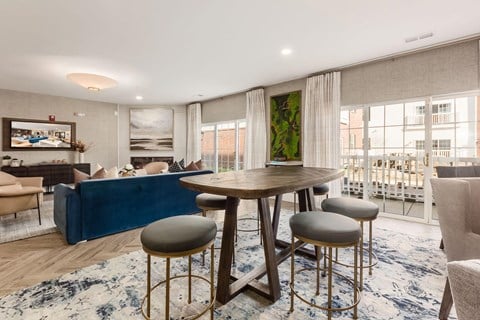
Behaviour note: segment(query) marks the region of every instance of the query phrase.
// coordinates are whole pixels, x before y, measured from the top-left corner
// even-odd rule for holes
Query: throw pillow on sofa
[[[189,164],[185,167],[185,171],[196,171],[200,169],[196,166],[195,162],[191,161],[190,164]]]
[[[183,159],[181,159],[178,163],[181,168],[184,169],[185,169],[185,160]]]
[[[181,172],[185,171],[176,160],[169,168],[169,172]]]
[[[82,181],[92,179],[100,179],[107,178],[107,172],[108,171],[103,168],[99,170],[98,170],[92,175],[91,176],[86,173],[74,168],[73,171],[74,177],[74,181],[75,185],[76,185]]]

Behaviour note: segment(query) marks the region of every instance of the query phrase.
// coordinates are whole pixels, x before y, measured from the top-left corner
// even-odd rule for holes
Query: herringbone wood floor
[[[60,233],[55,233],[8,243],[0,244],[0,296],[6,295],[22,288],[31,286],[38,283],[82,268],[141,248],[139,236],[142,229],[137,229],[97,239],[74,245],[68,245],[63,238]]]
[[[63,238],[60,233],[55,233],[7,243],[0,244],[0,297],[30,286],[97,263],[109,259],[137,250],[141,250],[140,235],[142,228],[128,231],[74,245],[68,245]],[[256,209],[256,201],[242,201],[238,212],[239,216]],[[209,212],[209,217],[216,219],[223,220],[223,214],[220,210],[215,212]],[[284,208],[292,207],[290,203],[285,203]]]

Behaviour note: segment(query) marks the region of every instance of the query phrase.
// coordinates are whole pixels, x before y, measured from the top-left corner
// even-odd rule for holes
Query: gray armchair
[[[446,257],[448,262],[454,261],[474,259],[480,259],[480,178],[439,178],[435,179],[431,179],[433,194],[437,208],[442,236],[445,248]],[[447,278],[440,311],[439,318],[443,320],[448,318],[453,301],[448,278]]]
[[[449,280],[458,318],[460,320],[468,320],[477,319],[480,315],[480,260],[476,260],[456,261],[450,262],[447,264]]]

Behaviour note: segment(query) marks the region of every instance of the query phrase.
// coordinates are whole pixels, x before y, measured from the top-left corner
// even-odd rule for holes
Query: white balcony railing
[[[440,124],[452,123],[454,120],[454,113],[452,112],[450,113],[440,113],[432,114],[432,123],[433,125]],[[423,125],[425,124],[425,115],[421,114],[417,114],[419,115],[415,115],[407,116],[406,123],[406,124]]]

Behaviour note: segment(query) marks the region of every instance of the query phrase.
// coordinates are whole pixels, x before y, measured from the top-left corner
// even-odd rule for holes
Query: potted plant
[[[3,166],[7,166],[10,165],[11,159],[12,158],[8,155],[6,155],[2,157],[2,164]]]

